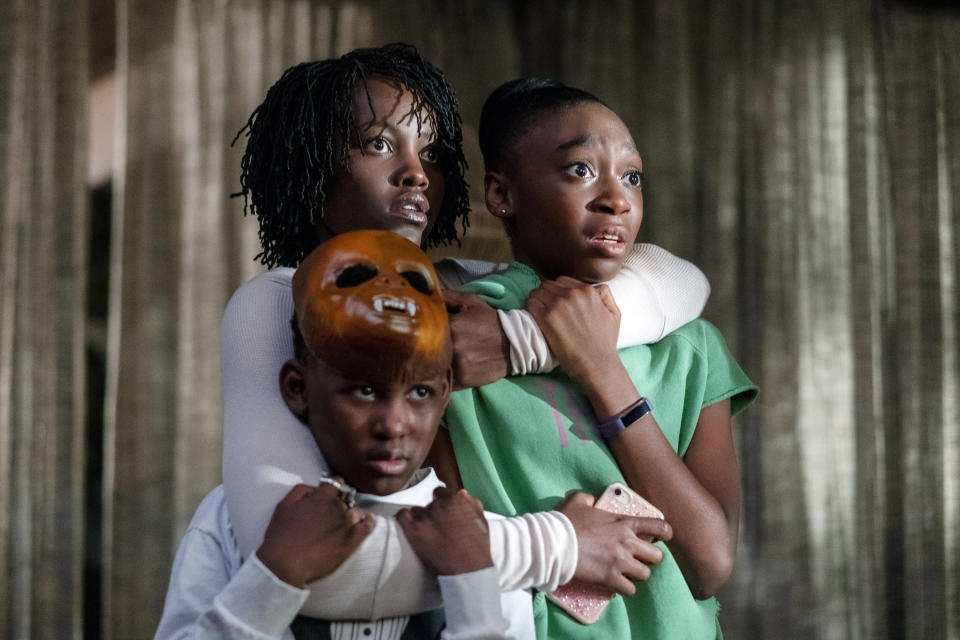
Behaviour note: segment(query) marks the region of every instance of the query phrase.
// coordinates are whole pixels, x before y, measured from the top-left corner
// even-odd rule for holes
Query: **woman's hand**
[[[632,595],[636,589],[633,581],[649,579],[650,565],[660,563],[663,558],[663,551],[653,543],[652,539],[671,540],[673,530],[664,520],[656,518],[638,518],[610,513],[593,507],[595,500],[593,496],[580,492],[571,492],[557,507],[572,523],[577,535],[579,550],[578,564],[574,576],[575,580],[599,586],[624,595]]]
[[[434,492],[434,501],[426,507],[402,508],[395,516],[408,540],[426,568],[438,575],[454,575],[476,571],[493,566],[490,548],[489,531],[481,502],[462,489],[455,491],[445,487],[438,487]]]
[[[579,381],[589,376],[591,372],[602,368],[616,357],[616,346],[621,315],[606,285],[593,286],[566,276],[562,276],[555,281],[547,280],[530,293],[525,305],[538,324],[559,364],[572,379]]]
[[[337,488],[324,482],[319,487],[297,484],[277,506],[265,533],[264,541],[256,553],[262,563],[283,581],[299,588],[332,572],[350,556],[373,530],[374,520],[369,514],[357,508],[349,508]]]
[[[509,343],[501,328],[497,312],[476,295],[460,291],[444,290],[443,294],[446,302],[454,351],[453,365],[455,390],[484,385],[506,377],[509,372]]]

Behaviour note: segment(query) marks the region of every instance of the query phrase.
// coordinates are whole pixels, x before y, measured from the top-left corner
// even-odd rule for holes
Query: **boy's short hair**
[[[323,215],[323,203],[336,173],[349,167],[349,144],[354,123],[353,106],[355,89],[365,78],[377,76],[396,82],[413,95],[412,112],[420,126],[425,119],[433,128],[441,149],[440,165],[445,179],[445,194],[434,227],[423,243],[428,247],[459,241],[456,221],[464,232],[468,224],[469,196],[465,175],[467,164],[462,151],[461,121],[457,96],[440,70],[422,58],[412,45],[394,43],[375,48],[356,49],[339,58],[303,63],[289,68],[270,89],[233,141],[246,133],[248,140],[241,164],[241,194],[244,198],[244,213],[251,212],[259,219],[259,235],[262,251],[255,257],[268,267],[282,266],[295,267],[317,244],[314,227]]]

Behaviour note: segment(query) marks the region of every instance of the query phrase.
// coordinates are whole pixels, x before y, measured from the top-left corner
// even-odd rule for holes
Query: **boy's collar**
[[[380,495],[361,493],[356,493],[356,506],[376,514],[386,516],[392,516],[401,508],[411,506],[424,506],[432,502],[434,490],[438,487],[445,486],[439,479],[432,468],[426,467],[416,470],[406,488],[388,495]]]

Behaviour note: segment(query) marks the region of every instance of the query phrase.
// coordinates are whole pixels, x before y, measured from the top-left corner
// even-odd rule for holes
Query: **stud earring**
[[[507,211],[507,210],[502,208],[500,211],[501,215],[506,215]]]

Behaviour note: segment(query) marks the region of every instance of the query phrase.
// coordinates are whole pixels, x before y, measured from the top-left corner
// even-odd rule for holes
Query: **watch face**
[[[641,398],[638,404],[621,416],[615,416],[604,421],[598,424],[598,431],[605,440],[622,432],[632,424],[651,412],[652,408],[648,398]]]

